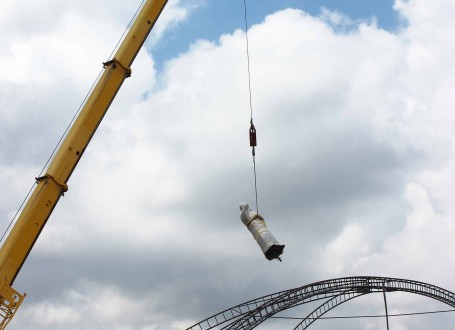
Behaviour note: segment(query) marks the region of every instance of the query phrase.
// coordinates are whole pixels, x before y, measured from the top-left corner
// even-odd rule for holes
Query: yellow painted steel
[[[68,188],[67,183],[73,171],[125,79],[131,75],[131,65],[167,2],[167,0],[147,0],[143,6],[112,60],[104,64],[104,71],[90,95],[43,177],[37,179],[37,185],[31,195],[0,251],[0,329],[4,329],[13,316],[20,305],[25,295],[20,294],[11,287],[21,268],[59,199]]]

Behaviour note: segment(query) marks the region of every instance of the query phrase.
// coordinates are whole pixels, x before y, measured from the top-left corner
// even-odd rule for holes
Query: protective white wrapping
[[[279,259],[279,257],[282,253],[285,245],[280,245],[276,239],[266,226],[264,218],[259,214],[250,209],[248,203],[240,203],[240,208],[241,212],[239,217],[252,234],[264,254],[268,260]]]

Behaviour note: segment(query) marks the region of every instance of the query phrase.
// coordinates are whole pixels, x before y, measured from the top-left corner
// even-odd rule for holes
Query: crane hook
[[[255,127],[252,120],[251,121],[251,125],[249,131],[250,142],[250,146],[253,147],[257,146],[256,131]]]
[[[251,125],[249,130],[250,146],[252,147],[252,151],[254,157],[255,155],[255,148],[257,145],[256,130],[252,120],[251,118]]]

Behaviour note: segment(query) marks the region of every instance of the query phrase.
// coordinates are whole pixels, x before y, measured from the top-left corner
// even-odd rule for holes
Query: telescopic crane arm
[[[67,183],[96,130],[125,79],[131,75],[130,67],[166,4],[168,0],[146,0],[137,17],[113,58],[104,64],[104,71],[83,107],[78,117],[71,128],[45,173],[42,177],[36,179],[37,184],[0,251],[0,329],[4,329],[16,312],[25,297],[11,287],[22,266],[51,214],[59,199],[68,189]]]

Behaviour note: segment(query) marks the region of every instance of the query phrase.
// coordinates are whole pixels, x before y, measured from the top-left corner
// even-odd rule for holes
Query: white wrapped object
[[[265,256],[268,260],[277,259],[281,261],[282,260],[278,257],[283,253],[284,245],[280,245],[273,235],[268,229],[266,225],[263,217],[259,214],[250,209],[248,203],[241,203],[240,206],[241,213],[240,214],[240,218],[245,225],[249,230],[261,248]]]

